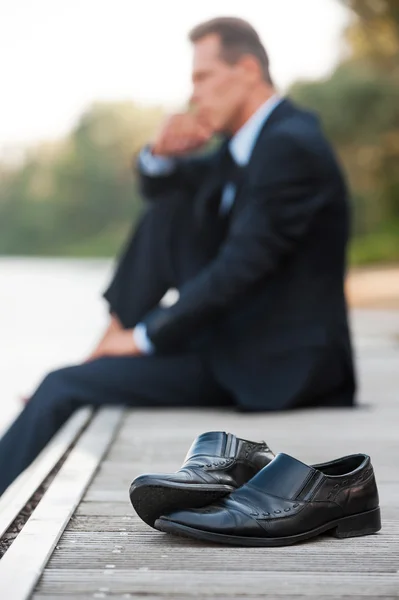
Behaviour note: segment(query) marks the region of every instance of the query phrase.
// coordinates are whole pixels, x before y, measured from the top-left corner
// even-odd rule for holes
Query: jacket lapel
[[[218,152],[215,157],[214,167],[212,172],[199,188],[194,201],[196,218],[201,227],[206,227],[209,234],[211,229],[215,231],[216,236],[220,236],[222,231],[226,233],[226,226],[225,221],[228,221],[239,205],[239,201],[244,195],[248,167],[241,168],[239,180],[235,182],[236,186],[236,194],[233,207],[226,217],[221,217],[219,211],[221,198],[224,186],[226,182],[224,177],[222,164],[223,160],[223,156],[230,139],[225,139],[222,143]],[[254,146],[251,157],[250,162],[262,146],[262,141],[268,130],[272,125],[290,115],[295,108],[289,99],[284,98],[272,112],[264,124],[259,134]]]
[[[264,139],[273,125],[289,117],[295,109],[295,107],[289,99],[284,98],[274,109],[265,122],[258,136],[252,151],[249,163],[246,167],[242,168],[241,180],[237,190],[233,207],[230,216],[233,216],[241,206],[245,197],[245,191],[248,180],[251,162],[256,156],[258,152],[263,152],[262,148]]]
[[[218,152],[215,156],[214,164],[210,174],[197,191],[194,202],[195,210],[195,215],[199,223],[203,225],[210,219],[218,218],[218,214],[223,188],[226,182],[223,173],[223,156],[229,140],[224,140],[221,145]]]
[[[264,138],[273,125],[287,118],[295,111],[295,107],[289,99],[284,98],[274,109],[266,120],[257,138],[251,154],[250,162],[261,146]]]

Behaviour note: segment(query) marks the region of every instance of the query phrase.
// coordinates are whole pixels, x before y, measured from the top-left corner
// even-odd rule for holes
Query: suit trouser
[[[218,386],[200,353],[189,350],[181,355],[129,357],[107,357],[79,365],[60,369],[47,375],[23,410],[0,441],[0,494],[35,458],[76,409],[82,406],[123,405],[134,407],[189,407],[230,406],[233,400]],[[169,287],[177,287],[193,276],[210,259],[197,236],[198,231],[192,220],[190,204],[179,198],[172,198],[154,206],[147,212],[127,245],[110,286],[104,294],[110,305],[110,310],[117,314],[126,328],[133,327],[151,308],[155,307]]]

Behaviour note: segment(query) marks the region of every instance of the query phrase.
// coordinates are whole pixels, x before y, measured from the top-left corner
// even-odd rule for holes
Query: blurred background
[[[112,271],[114,261],[141,209],[132,163],[142,145],[148,141],[166,113],[184,107],[190,92],[191,49],[186,37],[190,27],[213,16],[232,15],[246,18],[257,28],[270,55],[273,78],[280,92],[319,112],[326,131],[341,158],[351,186],[354,215],[348,293],[352,306],[399,307],[399,36],[399,0],[211,0],[193,2],[150,0],[139,4],[130,0],[74,0],[62,3],[51,0],[0,0],[0,380],[2,386],[0,428],[20,409],[19,396],[28,394],[48,369],[82,359],[100,335],[106,321],[106,309],[100,298]]]

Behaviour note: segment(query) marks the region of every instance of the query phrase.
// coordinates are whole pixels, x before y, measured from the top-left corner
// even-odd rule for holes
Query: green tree
[[[346,38],[350,45],[352,57],[357,58],[364,58],[379,69],[383,69],[392,77],[399,77],[399,0],[341,0],[341,3],[351,9],[355,17],[345,33]]]
[[[355,215],[355,231],[360,238],[354,244],[354,258],[361,260],[399,258],[399,171],[397,167],[399,159],[399,0],[339,0],[353,11],[353,17],[344,34],[349,50],[348,55],[327,81],[297,82],[289,91],[295,99],[318,112],[328,135],[337,149],[347,172],[354,201]]]
[[[95,104],[83,114],[67,139],[57,144],[41,145],[28,158],[18,171],[3,172],[0,200],[0,252],[6,253],[107,254],[114,253],[122,242],[132,222],[136,218],[141,206],[136,189],[132,165],[140,147],[149,139],[163,116],[161,108],[145,108],[129,103]]]

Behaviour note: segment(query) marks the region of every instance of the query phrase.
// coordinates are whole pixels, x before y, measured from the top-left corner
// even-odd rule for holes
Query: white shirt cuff
[[[158,155],[154,156],[151,151],[150,147],[146,146],[141,151],[138,158],[139,166],[144,175],[155,176],[163,176],[171,174],[175,168],[175,160],[172,158]]]
[[[140,351],[144,354],[151,354],[155,351],[155,347],[149,338],[147,334],[147,330],[145,324],[141,323],[138,323],[133,330],[133,338],[135,343]]]

